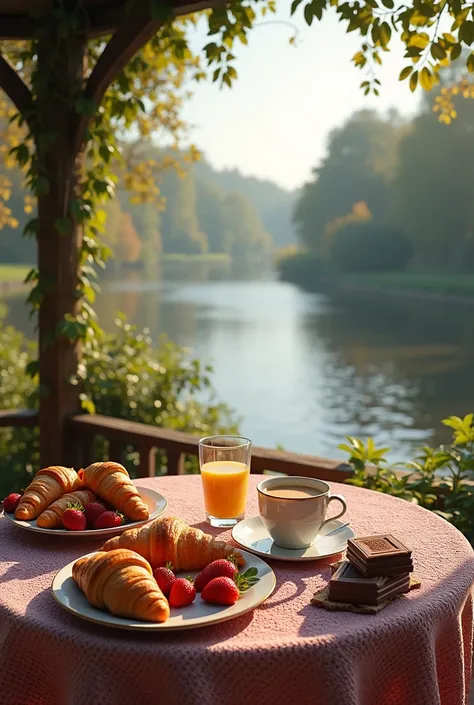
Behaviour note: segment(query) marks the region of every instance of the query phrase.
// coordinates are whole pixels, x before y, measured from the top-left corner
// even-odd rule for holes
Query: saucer
[[[342,552],[346,549],[348,539],[355,537],[353,530],[343,521],[336,519],[329,522],[322,528],[321,532],[308,548],[298,549],[287,549],[279,547],[274,543],[260,517],[254,516],[242,520],[232,528],[232,537],[239,546],[255,554],[263,557],[286,561],[304,561],[319,560]]]

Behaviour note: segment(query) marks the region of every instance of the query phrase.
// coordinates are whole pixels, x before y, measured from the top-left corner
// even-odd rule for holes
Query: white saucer
[[[244,549],[263,557],[286,561],[304,561],[319,560],[342,552],[347,548],[347,540],[356,536],[350,526],[345,526],[346,522],[336,519],[327,523],[309,548],[292,550],[279,547],[274,543],[260,517],[254,516],[243,520],[233,527],[232,536],[235,542]]]

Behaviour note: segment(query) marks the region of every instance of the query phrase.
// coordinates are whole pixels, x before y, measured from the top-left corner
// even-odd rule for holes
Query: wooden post
[[[79,311],[78,286],[79,262],[83,231],[71,215],[71,201],[80,188],[80,175],[85,147],[75,145],[75,126],[77,119],[69,98],[74,88],[82,89],[87,36],[78,34],[61,37],[58,30],[58,36],[50,36],[40,43],[38,50],[38,64],[45,77],[54,77],[45,95],[37,97],[36,107],[37,131],[35,135],[40,174],[44,181],[38,197],[38,265],[40,281],[44,291],[39,311],[40,400],[39,408],[41,465],[74,464],[71,445],[65,443],[65,421],[68,414],[80,412],[79,387],[70,383],[71,376],[76,374],[81,352],[79,340],[70,339],[59,330],[67,315],[76,316]],[[51,140],[45,139],[45,134],[51,134]]]

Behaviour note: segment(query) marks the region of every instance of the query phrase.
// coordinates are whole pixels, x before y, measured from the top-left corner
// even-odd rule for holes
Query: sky
[[[291,20],[299,30],[296,47],[288,43],[294,31],[281,21],[289,21],[290,0],[277,0],[277,14],[270,17],[280,23],[271,23],[264,17],[250,32],[247,47],[238,43],[235,50],[238,79],[231,88],[220,89],[218,85],[204,82],[192,85],[193,95],[184,108],[184,117],[191,126],[191,139],[217,169],[238,168],[242,173],[272,180],[287,189],[298,188],[311,177],[311,172],[325,154],[328,135],[333,128],[342,124],[355,110],[373,108],[383,112],[395,106],[402,115],[412,115],[419,103],[419,96],[410,93],[407,82],[398,82],[399,71],[408,63],[398,40],[391,52],[384,54],[384,63],[378,75],[382,85],[380,97],[365,96],[359,86],[364,77],[363,73],[352,64],[351,58],[360,48],[360,39],[355,32],[347,34],[334,13],[308,28],[299,9]],[[192,40],[193,48],[200,49],[207,43],[205,22],[202,22]]]

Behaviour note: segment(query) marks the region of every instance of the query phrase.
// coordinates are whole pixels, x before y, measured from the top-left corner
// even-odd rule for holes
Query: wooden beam
[[[152,18],[150,7],[151,3],[147,0],[142,0],[141,5],[128,12],[122,12],[115,32],[104,49],[90,75],[84,92],[86,97],[93,101],[98,108],[102,101],[108,87],[133,57],[158,31],[165,21]],[[194,3],[185,0],[181,0],[172,8],[175,16],[188,14],[211,8],[225,5],[228,0],[200,0]],[[76,151],[80,149],[86,135],[88,125],[91,118],[83,114],[78,120],[75,136]]]
[[[32,103],[32,98],[30,90],[23,81],[15,69],[4,55],[0,51],[0,88],[2,88],[21,114],[27,119]]]
[[[85,96],[94,102],[98,108],[101,103],[107,89],[114,79],[132,58],[156,33],[163,24],[161,20],[152,19],[149,2],[142,2],[141,6],[123,14],[116,31],[104,49],[90,75],[84,92]],[[87,129],[90,119],[88,115],[81,115],[78,120],[75,135],[75,147],[78,152],[85,139]]]

